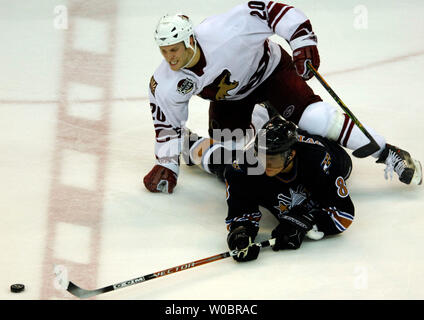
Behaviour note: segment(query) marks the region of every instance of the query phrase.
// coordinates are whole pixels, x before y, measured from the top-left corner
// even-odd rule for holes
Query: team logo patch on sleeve
[[[180,80],[177,85],[177,92],[180,94],[185,95],[191,92],[194,88],[194,81],[188,78],[182,80]]]
[[[235,170],[240,171],[241,171],[241,169],[237,160],[234,160],[232,164],[232,166]]]
[[[150,89],[153,96],[155,96],[155,91],[158,84],[154,78],[153,75],[150,80]]]
[[[290,117],[293,113],[295,109],[295,106],[293,105],[291,105],[287,107],[284,111],[282,116],[286,119]]]
[[[332,163],[331,157],[329,153],[326,153],[326,154],[322,162],[321,161],[321,165],[323,169],[323,171],[327,174],[329,174],[329,171],[328,171]]]

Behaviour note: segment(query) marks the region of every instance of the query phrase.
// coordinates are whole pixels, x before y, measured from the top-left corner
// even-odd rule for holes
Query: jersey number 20
[[[254,16],[254,15],[259,17],[259,18],[263,20],[267,20],[265,9],[265,3],[264,3],[260,1],[249,1],[248,3],[248,7],[253,10],[250,13],[250,15]]]

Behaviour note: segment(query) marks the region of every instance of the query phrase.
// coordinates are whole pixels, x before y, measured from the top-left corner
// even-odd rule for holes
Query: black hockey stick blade
[[[66,290],[73,295],[79,298],[84,299],[88,298],[104,293],[114,290],[113,286],[108,286],[103,288],[92,290],[87,290],[79,287],[70,281]]]
[[[358,158],[364,158],[369,156],[376,152],[380,149],[380,146],[376,143],[374,139],[371,142],[357,149],[352,152],[352,155]]]

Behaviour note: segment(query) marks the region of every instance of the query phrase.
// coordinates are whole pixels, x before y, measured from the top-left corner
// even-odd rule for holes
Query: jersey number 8
[[[336,179],[335,184],[337,188],[337,194],[342,198],[344,198],[348,196],[349,194],[349,192],[345,182],[343,178],[341,176]]]

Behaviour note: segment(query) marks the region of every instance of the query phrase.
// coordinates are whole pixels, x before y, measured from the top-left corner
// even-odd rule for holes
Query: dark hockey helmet
[[[255,140],[254,149],[256,154],[261,153],[269,155],[281,154],[285,154],[291,151],[293,145],[298,141],[298,137],[296,125],[293,123],[284,119],[284,118],[279,115],[276,115],[266,122],[262,128],[256,136]]]

